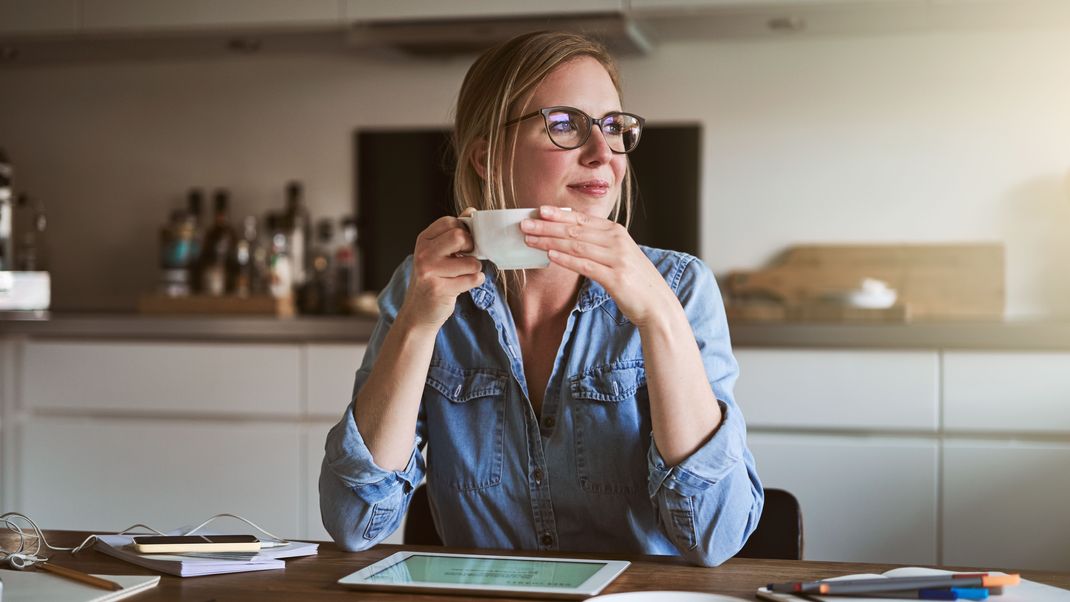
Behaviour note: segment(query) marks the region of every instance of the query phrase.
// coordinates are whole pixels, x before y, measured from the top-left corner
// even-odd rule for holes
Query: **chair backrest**
[[[803,551],[803,522],[799,502],[792,493],[779,489],[766,489],[764,509],[757,528],[741,551],[735,556],[746,558],[756,558],[801,560]],[[425,485],[421,485],[414,490],[407,514],[403,535],[403,543],[411,545],[444,545],[436,532]]]
[[[410,545],[443,545],[435,527],[425,485],[420,485],[414,490],[407,513],[403,534],[403,543]]]
[[[799,502],[790,492],[780,489],[765,489],[765,502],[758,526],[736,557],[752,558],[801,560],[803,555],[804,538],[802,513]]]

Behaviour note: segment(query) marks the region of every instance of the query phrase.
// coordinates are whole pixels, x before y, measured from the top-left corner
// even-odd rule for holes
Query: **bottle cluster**
[[[173,210],[169,220],[160,230],[161,293],[175,298],[188,295],[293,298],[302,314],[325,314],[348,313],[360,291],[360,276],[357,252],[357,231],[355,218],[347,216],[338,220],[323,218],[313,224],[303,200],[303,187],[299,181],[290,181],[286,187],[286,202],[281,211],[269,211],[262,219],[255,215],[246,215],[237,228],[230,219],[231,195],[226,188],[217,188],[211,195],[211,215],[205,213],[207,197],[204,189],[194,188],[188,192],[185,207]]]

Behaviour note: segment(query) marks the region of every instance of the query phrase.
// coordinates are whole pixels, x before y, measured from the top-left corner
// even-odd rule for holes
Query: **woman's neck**
[[[525,287],[516,294],[509,294],[509,304],[518,333],[531,333],[549,320],[566,316],[574,306],[582,280],[581,276],[557,265],[552,265],[547,268],[527,271]]]

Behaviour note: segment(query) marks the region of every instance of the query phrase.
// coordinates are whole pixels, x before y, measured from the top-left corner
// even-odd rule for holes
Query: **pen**
[[[792,593],[842,594],[915,590],[930,588],[946,588],[957,587],[964,588],[1005,586],[1018,584],[1021,580],[1018,574],[998,575],[990,575],[986,573],[967,573],[912,577],[887,577],[863,579],[835,580],[824,580],[808,582],[794,582],[775,584],[770,584],[770,591]]]
[[[37,565],[40,568],[53,574],[96,587],[112,591],[119,591],[123,589],[123,586],[116,582],[98,577],[69,568],[57,565],[50,562],[45,562]]]

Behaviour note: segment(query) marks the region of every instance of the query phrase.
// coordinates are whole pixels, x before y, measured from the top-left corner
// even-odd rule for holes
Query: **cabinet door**
[[[78,26],[78,0],[0,0],[0,34],[70,33],[76,31]]]
[[[495,17],[619,11],[623,9],[623,0],[542,0],[538,3],[527,0],[497,0],[493,2],[474,2],[467,0],[408,0],[404,2],[393,0],[345,0],[345,16],[347,20],[365,21],[369,20],[442,19],[469,17]]]
[[[362,344],[316,344],[307,346],[305,355],[306,361],[308,411],[313,416],[337,420],[351,400],[355,375],[362,362],[366,346]]]
[[[26,508],[38,523],[49,529],[119,530],[140,522],[161,530],[195,525],[218,513],[239,514],[277,535],[296,538],[300,524],[299,505],[304,494],[300,463],[299,426],[287,424],[236,422],[231,423],[182,421],[116,420],[37,417],[20,429],[23,449],[19,459],[19,508]],[[221,528],[239,527],[237,521],[222,519]]]
[[[322,461],[324,457],[324,443],[328,432],[335,423],[312,423],[305,427],[306,439],[306,491],[305,538],[330,542],[331,538],[323,526],[319,505],[318,484]],[[405,522],[403,521],[397,530],[382,543],[399,544],[403,543],[403,534]]]
[[[936,562],[937,472],[937,443],[933,440],[868,437],[751,434],[748,443],[755,456],[759,475],[765,487],[785,489],[797,497],[802,508],[806,560],[931,564]]]
[[[218,415],[253,414],[298,416],[301,408],[300,351],[297,345],[248,344],[223,344],[44,341],[31,340],[26,343],[23,356],[22,403],[24,408],[42,410],[134,412],[139,413]]]
[[[84,29],[92,31],[172,29],[214,27],[263,26],[267,25],[294,26],[321,24],[341,24],[340,6],[336,0],[303,0],[296,2],[289,0],[184,0],[177,2],[170,0],[82,0]]]
[[[741,370],[735,389],[736,398],[750,426],[757,428],[903,430],[935,431],[937,427],[939,380],[939,357],[935,351],[788,350],[737,349],[736,354]]]
[[[946,431],[1027,432],[1070,433],[1070,353],[986,352],[949,352],[944,353],[944,427]]]
[[[1070,460],[1070,444],[963,440],[946,443],[943,452],[943,564],[966,566],[1053,570],[1066,570],[1070,565],[1070,545],[1066,542],[1070,529],[1070,479],[1066,475]]]

